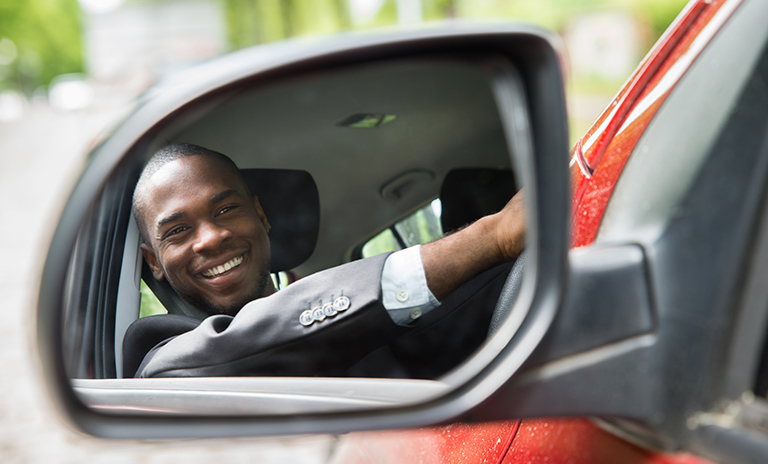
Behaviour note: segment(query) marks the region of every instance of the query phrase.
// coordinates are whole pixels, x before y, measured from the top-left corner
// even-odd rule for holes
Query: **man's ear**
[[[258,199],[258,195],[253,195],[252,198],[253,204],[255,208],[257,213],[265,227],[268,233],[271,228],[270,224]]]
[[[162,268],[153,249],[145,243],[141,243],[140,247],[144,258],[147,263],[152,271],[154,278],[159,281],[164,279],[164,273]]]

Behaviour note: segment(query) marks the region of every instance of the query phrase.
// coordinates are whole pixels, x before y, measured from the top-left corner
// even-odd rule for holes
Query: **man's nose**
[[[198,227],[197,232],[193,246],[193,251],[196,253],[203,253],[213,251],[217,251],[221,244],[231,236],[231,231],[212,222],[204,222]]]

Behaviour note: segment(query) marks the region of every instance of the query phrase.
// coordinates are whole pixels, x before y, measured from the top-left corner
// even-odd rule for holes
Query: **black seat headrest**
[[[243,169],[241,172],[252,194],[257,195],[271,226],[270,235],[272,261],[271,264],[272,272],[287,271],[296,267],[308,259],[314,251],[318,236],[320,219],[320,203],[318,189],[311,175],[307,171],[282,169]]]

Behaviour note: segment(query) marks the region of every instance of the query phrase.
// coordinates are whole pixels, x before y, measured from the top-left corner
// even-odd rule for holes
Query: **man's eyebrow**
[[[219,193],[212,196],[209,202],[212,205],[222,201],[231,196],[235,195],[240,196],[240,192],[235,189],[230,189]]]
[[[177,220],[183,216],[184,216],[184,213],[180,211],[177,211],[172,213],[164,218],[158,221],[157,225],[158,229],[169,223]]]

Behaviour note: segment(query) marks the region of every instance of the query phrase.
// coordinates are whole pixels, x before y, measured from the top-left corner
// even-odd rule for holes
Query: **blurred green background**
[[[205,3],[220,16],[221,45],[197,48],[182,64],[253,45],[295,37],[325,35],[347,30],[357,30],[455,18],[471,18],[516,19],[534,23],[555,31],[564,37],[569,56],[566,67],[572,140],[583,133],[652,45],[685,5],[685,0],[424,0],[417,1],[391,0],[198,0],[186,3],[191,7]],[[147,15],[173,4],[185,8],[179,0],[0,0],[0,92],[13,92],[17,100],[31,101],[36,97],[44,98],[58,76],[75,73],[88,81],[133,87],[136,94],[154,81],[161,58],[153,58],[153,72],[131,83],[125,80],[126,71],[114,66],[105,68],[103,56],[132,58],[128,52],[119,48],[110,52],[105,28],[119,32],[127,28],[129,17],[143,11]],[[164,63],[174,63],[178,67],[181,60],[168,58]],[[4,114],[16,114],[0,109],[0,123]],[[123,78],[119,83],[116,74]]]

